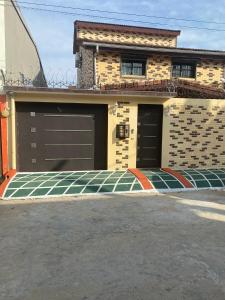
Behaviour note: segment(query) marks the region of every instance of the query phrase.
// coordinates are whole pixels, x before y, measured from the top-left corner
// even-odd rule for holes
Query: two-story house
[[[225,51],[218,51],[177,48],[177,39],[179,31],[76,21],[75,25],[74,48],[78,77],[78,87],[63,89],[24,87],[7,87],[0,100],[1,121],[5,124],[2,128],[2,151],[4,159],[3,170],[16,170],[22,172],[88,170],[123,170],[129,168],[173,168],[177,169],[196,168],[225,168],[225,93],[223,86]],[[8,117],[4,112],[4,103],[9,109]]]
[[[171,30],[109,24],[75,21],[74,48],[74,53],[76,53],[76,60],[78,88],[98,88],[107,84],[112,84],[139,81],[146,81],[179,78],[187,80],[193,81],[207,85],[222,86],[222,79],[224,76],[224,63],[225,55],[223,51],[217,51],[197,49],[181,48],[177,47],[177,39],[180,34],[180,31]]]

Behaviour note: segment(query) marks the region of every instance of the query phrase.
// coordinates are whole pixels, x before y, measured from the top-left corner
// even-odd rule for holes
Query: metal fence
[[[8,72],[4,72],[0,69],[0,87],[2,88],[5,86],[14,87],[12,86],[27,87],[35,87],[62,88],[66,88],[76,86],[76,83],[75,68],[70,70],[64,71],[61,70],[57,71],[48,71],[44,74],[43,72],[36,75],[33,75],[27,76],[20,72],[18,73]]]

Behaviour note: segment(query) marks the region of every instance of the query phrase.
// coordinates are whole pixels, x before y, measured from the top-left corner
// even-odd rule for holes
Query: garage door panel
[[[60,145],[45,145],[44,150],[45,159],[46,158],[56,158],[63,154],[63,157],[72,158],[89,158],[94,159],[94,156],[93,145],[65,145],[67,144],[62,145],[58,144]]]
[[[92,129],[94,122],[94,116],[92,115],[79,116],[75,115],[73,118],[71,114],[69,115],[65,115],[64,113],[63,117],[59,117],[58,115],[50,116],[45,116],[41,117],[41,120],[42,128],[47,129],[54,129],[58,130],[62,128],[69,130],[88,130]]]
[[[58,131],[60,132],[54,131],[44,131],[42,136],[39,139],[41,144],[42,141],[45,144],[72,144],[76,143],[83,144],[89,144],[94,145],[94,130],[90,131]]]
[[[71,104],[25,103],[16,103],[17,116],[17,169],[20,171],[38,171],[77,170],[106,169],[107,163],[107,113],[108,109],[107,105]]]

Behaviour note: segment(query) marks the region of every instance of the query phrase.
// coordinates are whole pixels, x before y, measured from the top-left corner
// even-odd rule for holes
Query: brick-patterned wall
[[[127,169],[129,165],[129,139],[125,139],[119,140],[121,139],[116,139],[116,170]],[[129,102],[118,102],[118,106],[116,114],[117,120],[117,124],[129,124],[130,120],[130,113]]]
[[[197,66],[197,75],[196,73],[197,81],[198,81],[204,84],[214,84],[219,85],[222,83],[220,79],[224,77],[224,64],[222,61],[208,60],[202,60]]]
[[[171,57],[164,55],[152,55],[148,58],[146,70],[147,68],[146,76],[137,77],[135,76],[121,76],[121,59],[119,53],[101,52],[97,57],[97,73],[98,83],[102,85],[106,84],[119,83],[138,81],[152,80],[169,79],[171,78]],[[207,84],[211,85],[214,84],[220,86],[222,83],[221,78],[224,77],[224,66],[223,62],[214,60],[202,60],[197,66],[196,75],[196,79],[187,79],[192,81],[196,81],[203,84]]]
[[[225,167],[225,100],[187,99],[176,99],[178,100],[173,99],[171,104],[165,107],[164,113],[168,114],[169,120],[169,149],[162,149],[169,152],[169,158],[168,162],[170,167],[186,168]]]
[[[143,81],[148,80],[169,79],[171,75],[171,62],[170,58],[166,56],[154,55],[150,57],[147,61],[147,69],[146,76],[141,77],[121,76],[120,66],[121,60],[120,55],[115,53],[109,53],[105,52],[97,55],[96,71],[97,73],[98,83],[102,85],[116,83],[131,82],[139,80]]]
[[[142,34],[128,33],[112,32],[108,31],[96,30],[92,30],[80,29],[78,32],[78,38],[92,41],[105,42],[116,43],[125,44],[142,45],[149,46],[147,45],[170,47],[176,47],[176,37],[155,36],[151,35]]]
[[[80,47],[80,51],[79,54],[81,55],[82,61],[81,68],[78,68],[77,71],[77,79],[78,87],[81,88],[86,88],[84,89],[92,88],[94,84],[94,58],[93,49],[86,48],[82,47]]]
[[[169,79],[171,76],[171,58],[167,56],[163,55],[154,55],[148,59],[147,70],[147,79],[150,80],[158,80]]]

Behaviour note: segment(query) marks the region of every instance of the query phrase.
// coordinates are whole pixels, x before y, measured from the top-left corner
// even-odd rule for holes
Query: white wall
[[[5,30],[4,13],[4,6],[0,6],[0,71],[3,70],[4,72],[6,67],[5,54]],[[0,89],[1,89],[2,81],[2,77],[0,72]]]
[[[18,80],[27,79],[32,81],[39,77],[43,78],[43,72],[38,52],[36,47],[20,13],[12,4],[5,6],[5,50],[6,72],[7,77],[14,80]]]

